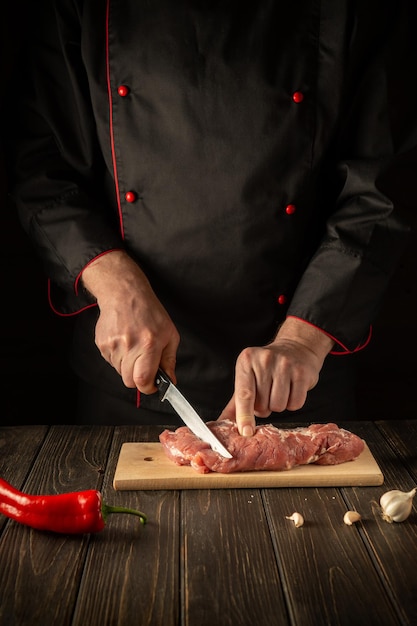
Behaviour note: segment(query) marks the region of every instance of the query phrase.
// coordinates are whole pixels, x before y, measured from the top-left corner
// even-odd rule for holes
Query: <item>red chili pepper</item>
[[[90,533],[101,531],[105,526],[107,515],[114,513],[129,513],[139,516],[142,524],[146,523],[147,519],[145,514],[135,509],[107,505],[103,503],[101,493],[96,490],[89,490],[53,495],[28,495],[16,489],[0,477],[0,513],[22,524],[29,526],[34,529],[73,534]]]

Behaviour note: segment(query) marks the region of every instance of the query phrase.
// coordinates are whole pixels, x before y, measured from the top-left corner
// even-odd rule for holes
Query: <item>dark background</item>
[[[72,422],[74,413],[74,382],[67,357],[73,319],[58,317],[50,310],[47,297],[47,282],[39,262],[7,199],[7,183],[3,162],[3,149],[0,145],[0,202],[1,248],[0,271],[2,306],[0,338],[1,420],[3,424]],[[373,339],[368,347],[353,357],[357,363],[357,388],[360,417],[364,419],[392,419],[417,418],[416,386],[417,328],[417,238],[415,225],[417,214],[417,149],[408,147],[385,181],[386,189],[412,227],[409,243],[390,284],[373,330]],[[415,0],[402,2],[405,17],[396,35],[396,42],[387,61],[391,67],[392,118],[397,141],[401,144],[414,143],[408,136],[409,120],[417,117],[417,46],[414,33],[416,11]],[[7,124],[2,107],[19,45],[29,21],[26,10],[31,3],[26,0],[16,1],[3,8],[0,35],[1,102],[2,125]],[[19,97],[19,92],[8,96]]]

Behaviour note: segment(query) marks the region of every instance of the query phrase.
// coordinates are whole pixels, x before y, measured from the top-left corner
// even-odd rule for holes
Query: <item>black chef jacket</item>
[[[185,0],[46,0],[42,4],[26,61],[29,71],[19,77],[21,105],[14,194],[21,220],[43,260],[51,283],[51,306],[62,315],[81,313],[74,360],[79,373],[96,386],[134,396],[94,347],[95,304],[81,288],[80,275],[89,261],[110,250],[125,249],[142,267],[181,334],[177,365],[178,382],[199,409],[220,410],[232,393],[235,358],[245,346],[269,343],[288,314],[322,329],[336,341],[335,352],[350,354],[366,344],[375,314],[403,246],[406,227],[395,217],[392,201],[379,190],[393,154],[383,50],[392,3],[343,0],[260,0],[256,2]]]

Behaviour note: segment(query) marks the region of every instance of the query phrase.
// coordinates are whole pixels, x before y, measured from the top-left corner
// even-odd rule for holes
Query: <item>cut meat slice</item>
[[[216,472],[223,473],[270,470],[277,471],[285,471],[297,466],[314,463],[322,465],[335,465],[356,459],[364,449],[364,441],[352,432],[339,427],[335,423],[318,424],[292,429],[281,429],[270,424],[257,426],[255,434],[248,438],[240,436],[235,422],[228,420],[207,422],[210,429],[233,455],[233,459],[227,459],[211,449],[209,445],[198,438],[185,426],[179,428],[174,431],[164,430],[159,438],[168,457],[178,465],[190,465],[200,473]]]

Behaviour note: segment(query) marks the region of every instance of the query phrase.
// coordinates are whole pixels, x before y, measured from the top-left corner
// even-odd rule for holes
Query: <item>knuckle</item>
[[[304,404],[304,401],[289,401],[286,408],[290,411],[294,411],[298,410],[302,408]]]
[[[272,402],[271,401],[270,409],[271,407],[271,412],[275,412],[280,413],[284,411],[287,407],[287,405],[286,401],[282,400],[276,400]]]
[[[149,382],[149,377],[146,373],[142,372],[135,372],[133,376],[132,375],[132,380],[135,386],[140,390],[144,392],[148,389],[150,385]]]
[[[236,393],[237,400],[241,403],[248,403],[253,398],[253,394],[252,390],[246,387],[242,387],[237,390]]]
[[[152,352],[154,351],[157,344],[157,337],[152,333],[147,333],[146,335],[141,338],[141,341],[142,351],[147,352]]]
[[[131,376],[122,375],[122,380],[124,384],[127,388],[135,388],[136,386],[135,382],[132,378]]]
[[[253,360],[253,348],[247,347],[249,348],[244,348],[240,353],[237,359],[237,366],[242,368],[245,372],[246,371],[251,368],[250,367]]]
[[[123,382],[126,387],[131,388],[135,387],[135,384],[132,376],[132,372],[126,361],[122,359],[118,370]]]

